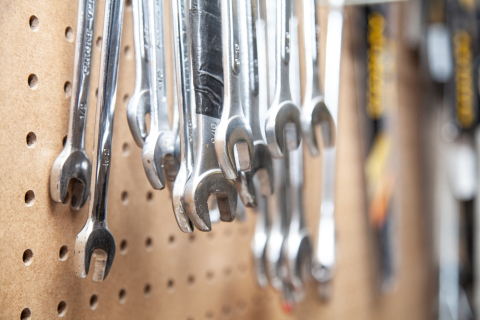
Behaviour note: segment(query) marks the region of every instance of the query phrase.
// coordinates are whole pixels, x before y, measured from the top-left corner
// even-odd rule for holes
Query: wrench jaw
[[[92,168],[91,162],[83,150],[73,150],[69,147],[65,147],[52,165],[50,180],[50,190],[51,198],[56,202],[63,202],[66,197],[69,184],[72,183],[71,208],[75,210],[78,210],[85,205],[90,195],[90,191]]]
[[[322,96],[318,96],[303,105],[301,113],[301,117],[303,136],[309,151],[312,156],[319,156],[320,150],[319,138],[316,133],[316,127],[320,125],[322,142],[324,147],[334,147],[336,140],[336,132],[335,123],[331,114],[326,105]]]
[[[235,179],[236,188],[242,203],[247,207],[256,207],[256,201],[255,188],[253,184],[252,175],[248,176],[247,177],[247,173],[239,172],[236,181]],[[252,169],[249,173],[253,171]],[[255,157],[254,160],[255,162]]]
[[[86,224],[77,236],[75,243],[74,262],[77,277],[85,278],[89,272],[90,264],[93,254],[95,259],[93,282],[101,282],[107,277],[113,262],[116,248],[114,238],[106,226],[106,222],[102,224],[95,222],[91,219],[88,219]]]
[[[130,130],[135,142],[138,147],[142,148],[147,135],[146,115],[150,113],[150,92],[148,87],[144,88],[139,88],[135,87],[134,92],[129,101],[127,107],[127,119]]]
[[[253,167],[251,171],[245,173],[248,181],[252,183],[252,189],[253,187],[253,177],[256,173],[259,180],[259,189],[262,196],[266,197],[272,195],[274,191],[274,184],[273,161],[268,147],[263,140],[258,140],[254,142],[254,160]]]
[[[265,127],[265,133],[268,147],[273,158],[282,158],[284,157],[286,142],[285,131],[287,126],[291,124],[295,127],[296,133],[296,138],[294,142],[294,147],[297,149],[301,142],[301,128],[300,111],[294,103],[290,101],[285,101],[279,104],[275,103],[269,108],[266,116]]]
[[[227,179],[232,180],[237,178],[238,168],[237,170],[235,155],[235,145],[237,148],[240,171],[250,171],[252,167],[254,156],[253,140],[250,126],[246,122],[243,116],[238,115],[229,118],[223,117],[218,126],[215,135],[215,149],[220,167],[223,173]]]
[[[304,230],[295,234],[289,233],[286,243],[287,253],[288,283],[290,283],[292,288],[292,293],[296,302],[298,302],[304,299],[306,294],[305,291],[305,284],[311,275],[310,274],[310,270],[312,270],[312,246],[310,238],[305,230]]]
[[[181,231],[185,233],[193,233],[194,227],[185,210],[182,203],[182,199],[188,177],[187,176],[187,166],[185,160],[181,164],[172,189],[172,205],[175,217],[178,225]]]

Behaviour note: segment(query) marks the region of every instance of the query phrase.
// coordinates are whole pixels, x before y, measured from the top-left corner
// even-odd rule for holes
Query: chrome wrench
[[[74,257],[74,267],[78,277],[85,278],[89,271],[90,262],[95,250],[95,261],[93,281],[100,282],[104,280],[109,273],[115,254],[115,241],[107,226],[107,200],[112,148],[112,141],[118,74],[118,69],[121,41],[124,1],[106,0],[105,5],[105,14],[103,32],[98,99],[95,127],[95,145],[93,155],[93,164],[96,169],[92,174],[93,183],[91,188],[92,198],[89,205],[88,217],[85,225],[76,237]]]
[[[175,158],[175,146],[176,134],[170,129],[169,119],[166,78],[164,27],[164,8],[163,1],[159,0],[147,0],[148,10],[149,8],[147,17],[149,30],[148,39],[149,75],[150,83],[150,117],[151,121],[149,133],[145,140],[142,152],[142,158],[145,172],[150,183],[154,189],[163,189],[168,181],[165,177],[175,177],[178,171],[178,164]]]
[[[236,179],[238,172],[234,152],[235,146],[237,150],[239,166],[239,171],[250,171],[252,167],[254,153],[253,148],[251,129],[244,116],[241,93],[241,65],[240,50],[246,50],[247,48],[240,48],[239,11],[241,8],[237,0],[224,0],[222,3],[222,31],[224,86],[224,101],[222,117],[215,133],[215,149],[219,164],[222,171],[227,179]]]
[[[303,18],[304,57],[306,66],[304,76],[305,74],[304,83],[305,83],[303,105],[301,109],[301,116],[303,135],[306,145],[313,156],[318,156],[320,147],[316,135],[315,128],[319,125],[322,133],[323,143],[324,147],[332,147],[335,143],[335,124],[330,111],[324,101],[324,97],[320,85],[319,71],[320,35],[320,27],[317,21],[316,0],[302,0]]]
[[[91,176],[92,167],[89,159],[85,152],[85,139],[88,98],[92,61],[93,39],[96,5],[96,0],[79,0],[77,30],[74,63],[73,86],[72,98],[70,104],[69,127],[65,147],[53,163],[50,176],[50,192],[52,200],[56,202],[63,202],[66,197],[69,183],[72,181],[72,187],[71,208],[78,210],[86,203],[90,194]]]
[[[194,83],[197,121],[197,137],[196,160],[194,164],[192,173],[186,184],[182,203],[195,227],[202,231],[211,231],[211,224],[208,203],[209,195],[215,195],[221,221],[234,221],[237,203],[237,192],[234,180],[226,179],[219,166],[215,152],[214,139],[222,114],[223,101],[222,90],[222,65],[218,58],[222,53],[222,47],[221,38],[217,35],[222,30],[221,7],[220,0],[204,2],[204,1],[193,0],[191,4],[190,17],[192,68],[192,74]]]
[[[135,61],[135,84],[134,91],[127,105],[127,120],[134,140],[139,147],[143,147],[144,142],[147,136],[146,116],[150,111],[150,87],[148,61],[149,28],[148,9],[148,0],[132,0],[133,26]]]
[[[194,159],[193,148],[193,142],[194,136],[192,111],[193,103],[191,89],[191,84],[189,58],[189,51],[188,20],[188,10],[186,0],[171,0],[172,14],[172,25],[174,40],[175,75],[179,113],[180,150],[180,167],[173,185],[172,192],[172,205],[177,223],[182,231],[188,233],[193,232],[193,225],[188,216],[182,204],[182,199],[186,183],[192,171]]]

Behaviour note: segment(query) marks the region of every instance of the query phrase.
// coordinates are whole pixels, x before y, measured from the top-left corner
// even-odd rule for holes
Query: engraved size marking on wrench
[[[214,139],[216,130],[217,127],[215,123],[212,123],[211,126],[211,131],[212,135],[211,142],[214,143]]]
[[[85,118],[86,114],[85,105],[84,103],[80,103],[79,110],[79,118],[83,120]]]
[[[93,29],[94,21],[93,22],[94,14],[94,0],[90,0],[87,6],[87,17],[88,21],[87,26],[87,30],[85,30],[86,37],[85,48],[83,59],[84,62],[83,67],[83,73],[87,76],[90,72],[92,56],[93,33]]]
[[[108,148],[106,147],[103,151],[103,163],[104,161],[103,165],[106,167],[108,167],[110,163],[110,152]]]

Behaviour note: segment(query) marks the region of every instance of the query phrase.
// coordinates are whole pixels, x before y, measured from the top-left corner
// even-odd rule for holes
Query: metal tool
[[[320,284],[319,289],[320,296],[325,300],[328,300],[331,294],[331,281],[333,277],[336,260],[336,241],[335,208],[335,188],[336,146],[324,148],[322,155],[322,195],[320,219],[318,229],[318,237],[312,263],[312,274],[316,281]],[[338,112],[340,65],[343,22],[343,0],[336,1],[330,0],[330,10],[328,15],[326,48],[325,79],[329,79],[325,83],[325,102],[329,109],[334,123],[337,124]]]
[[[128,102],[127,109],[127,120],[134,140],[139,147],[143,147],[144,142],[147,136],[146,116],[150,111],[150,90],[148,49],[149,45],[149,35],[148,0],[132,0],[133,26],[135,61],[135,84],[134,91]]]
[[[93,44],[94,36],[93,37],[96,6],[96,0],[79,0],[77,30],[74,63],[72,99],[71,97],[69,123],[67,138],[64,148],[54,162],[52,166],[50,177],[50,192],[52,200],[56,202],[63,202],[66,198],[68,187],[71,180],[72,183],[71,208],[78,210],[87,202],[90,192],[91,163],[85,152],[85,143],[86,121],[88,106],[88,96],[91,72]]]
[[[281,159],[284,155],[286,144],[284,133],[287,124],[292,123],[297,131],[297,140],[295,146],[297,149],[301,141],[301,132],[300,111],[298,107],[293,103],[290,88],[290,72],[289,68],[290,58],[290,23],[292,8],[292,4],[291,0],[282,0],[277,4],[276,13],[276,54],[275,65],[276,69],[275,84],[275,93],[266,116],[265,127],[265,133],[268,146],[272,157]]]
[[[148,22],[148,47],[149,67],[150,89],[150,130],[143,147],[142,154],[143,165],[148,179],[154,189],[162,189],[166,186],[166,181],[172,183],[178,172],[178,163],[175,157],[175,146],[176,134],[170,129],[169,119],[166,76],[165,55],[164,6],[162,1],[147,0],[148,10],[147,18]],[[170,180],[165,178],[170,176]]]
[[[335,124],[328,108],[325,104],[323,95],[320,84],[319,66],[320,48],[320,26],[317,22],[317,13],[315,0],[302,0],[303,18],[303,36],[305,69],[304,76],[304,89],[303,104],[301,110],[301,117],[304,142],[313,156],[318,156],[320,146],[316,134],[316,127],[320,125],[323,141],[323,146],[330,147],[335,144]]]
[[[180,160],[180,167],[172,189],[172,204],[175,217],[180,229],[184,232],[189,233],[193,232],[193,225],[184,209],[182,205],[182,201],[185,185],[192,171],[194,158],[193,149],[193,121],[192,113],[193,103],[191,91],[191,85],[189,55],[188,14],[186,0],[171,0],[172,14],[172,26],[175,43],[174,47],[175,67],[175,72],[177,84],[177,92],[179,113],[180,143],[181,147]]]
[[[252,168],[254,152],[253,147],[251,130],[244,116],[241,93],[241,75],[242,69],[240,55],[240,50],[248,50],[240,47],[239,12],[243,7],[239,5],[238,0],[227,0],[222,2],[222,31],[223,53],[224,91],[224,101],[222,117],[215,134],[215,149],[220,167],[222,171],[227,179],[236,179],[238,171],[234,154],[236,146],[240,171],[248,171]]]
[[[257,205],[254,209],[257,217],[254,236],[251,244],[251,248],[254,260],[255,271],[257,283],[263,288],[267,288],[269,284],[266,266],[267,244],[270,232],[270,221],[269,216],[267,213],[268,209],[267,198],[260,195],[258,198]],[[254,182],[256,191],[260,188],[258,179],[254,176]]]
[[[74,266],[76,275],[81,278],[85,278],[89,271],[91,258],[95,251],[95,263],[93,281],[102,282],[108,274],[112,265],[115,253],[115,241],[107,226],[107,206],[108,186],[111,161],[113,126],[118,74],[118,70],[121,41],[124,1],[106,0],[102,44],[99,85],[96,120],[95,125],[95,145],[93,155],[93,163],[95,170],[92,174],[93,183],[91,189],[92,197],[90,201],[86,224],[76,237],[74,256]]]
[[[222,28],[221,11],[221,0],[208,2],[193,0],[191,4],[190,17],[190,25],[192,49],[192,74],[194,83],[197,121],[197,141],[196,158],[191,175],[186,184],[182,203],[192,222],[200,231],[211,231],[211,224],[208,205],[208,198],[212,195],[216,196],[221,221],[233,221],[236,212],[237,202],[237,192],[234,180],[226,179],[219,167],[214,146],[214,137],[222,115],[222,65],[218,58],[222,53],[221,39],[218,35]]]

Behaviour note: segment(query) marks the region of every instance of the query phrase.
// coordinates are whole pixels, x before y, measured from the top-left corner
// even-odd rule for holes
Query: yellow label
[[[369,45],[368,56],[368,69],[369,73],[367,99],[367,113],[371,118],[376,119],[380,118],[384,111],[384,72],[385,68],[384,64],[385,42],[384,32],[385,26],[385,19],[380,13],[373,13],[368,16],[368,31],[367,40]]]

